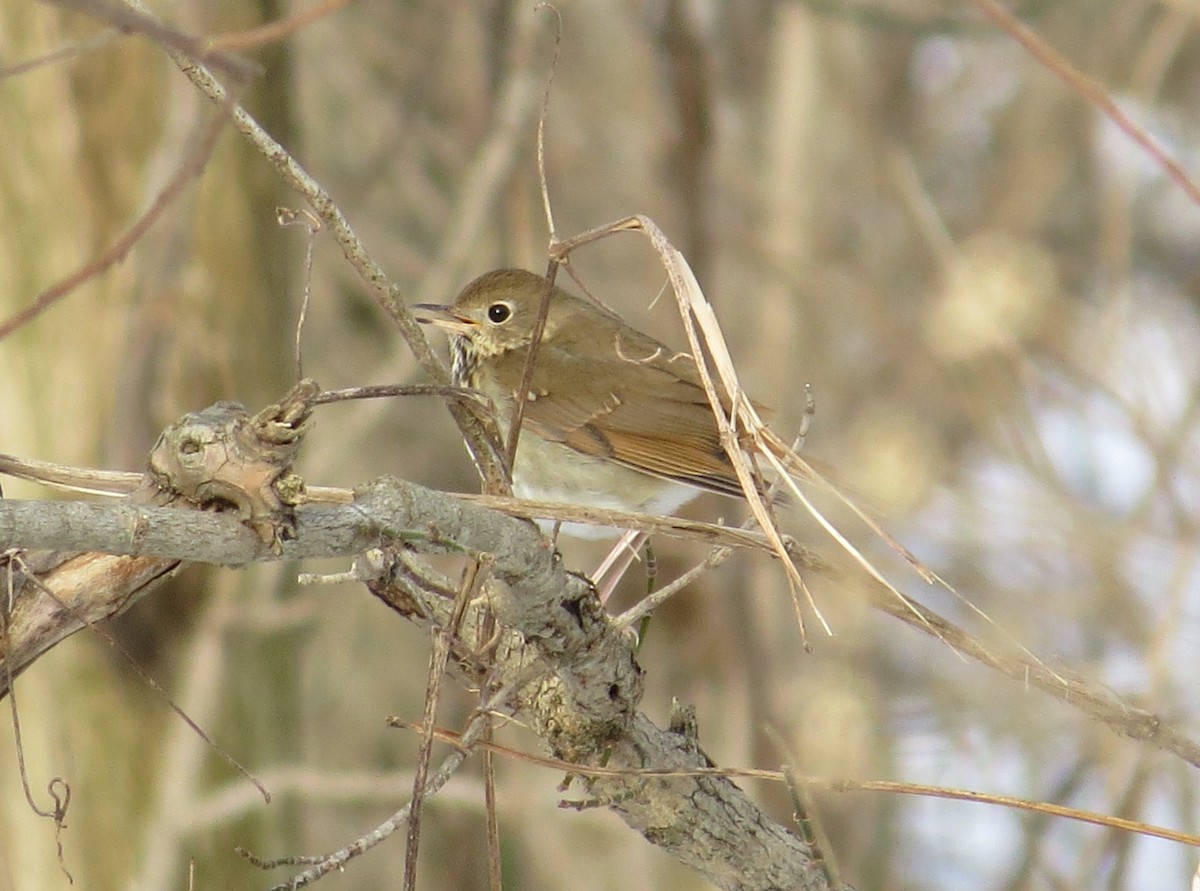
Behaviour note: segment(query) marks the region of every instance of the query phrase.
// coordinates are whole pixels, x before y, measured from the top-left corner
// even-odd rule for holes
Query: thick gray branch
[[[236,514],[143,505],[0,501],[0,541],[6,547],[89,551],[77,561],[128,561],[123,571],[93,578],[91,586],[77,586],[68,611],[38,588],[26,584],[10,618],[10,664],[17,673],[54,642],[82,626],[77,612],[93,621],[123,610],[159,576],[188,561],[237,566],[256,561],[356,554],[372,547],[403,544],[406,550],[492,555],[489,604],[511,637],[497,652],[493,681],[519,690],[514,708],[560,757],[590,766],[603,760],[611,767],[689,769],[710,766],[689,736],[660,729],[636,711],[643,686],[629,640],[614,629],[585,579],[566,571],[536,526],[401,480],[385,478],[357,491],[352,504],[303,504],[295,508],[286,534],[271,540],[260,528],[241,523]],[[804,842],[770,820],[733,782],[708,776],[594,781],[587,789],[597,805],[612,806],[631,826],[724,889],[828,888],[827,880]],[[435,624],[445,600],[426,588],[413,618]],[[27,644],[32,639],[43,644],[34,653]]]

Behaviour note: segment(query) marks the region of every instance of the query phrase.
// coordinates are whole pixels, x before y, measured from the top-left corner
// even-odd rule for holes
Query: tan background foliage
[[[795,431],[810,383],[818,405],[805,453],[826,463],[915,552],[1003,628],[990,628],[951,597],[925,587],[865,533],[853,536],[905,590],[989,636],[1011,635],[1053,666],[1082,673],[1189,729],[1196,726],[1198,269],[1193,248],[1200,213],[1146,156],[969,6],[924,0],[854,3],[560,1],[565,30],[548,116],[547,168],[561,236],[637,212],[654,218],[690,259],[725,328],[745,383]],[[189,713],[278,793],[267,808],[93,634],[78,634],[20,679],[18,694],[34,786],[59,773],[74,785],[65,858],[82,889],[183,888],[193,858],[198,889],[270,885],[230,852],[237,843],[264,855],[325,852],[364,832],[406,800],[415,738],[382,725],[387,713],[418,720],[429,645],[355,586],[297,590],[291,566],[242,572],[191,569],[120,623],[119,635]],[[761,557],[740,557],[709,575],[655,618],[643,653],[650,715],[664,721],[672,696],[697,704],[704,746],[719,764],[773,766],[785,760],[816,776],[898,778],[1049,800],[1196,831],[1195,776],[1185,764],[1129,741],[862,608],[851,573],[812,582],[835,633],[802,652],[781,573]],[[263,68],[244,104],[330,190],[377,259],[412,300],[446,301],[473,275],[501,264],[543,269],[546,233],[537,189],[534,132],[551,45],[551,16],[524,3],[363,0],[252,56]],[[303,233],[275,226],[275,206],[296,204],[264,161],[230,131],[196,182],[125,259],[0,345],[0,451],[60,462],[136,470],[163,424],[221,397],[257,406],[278,396],[293,374],[290,346],[302,288]],[[0,318],[110,245],[150,201],[194,141],[202,100],[155,46],[127,37],[0,83]],[[1196,857],[1176,845],[971,804],[859,794],[820,797],[831,857],[861,889],[1183,887]],[[1168,1],[1024,3],[1029,23],[1187,160],[1195,155],[1200,52],[1192,6]],[[498,778],[507,888],[702,888],[702,884],[605,814],[559,811],[556,774],[501,762]],[[452,423],[433,399],[325,408],[300,468],[312,484],[349,486],[388,472],[441,488],[475,486]],[[419,381],[409,356],[327,236],[317,236],[304,369],[327,387]],[[421,887],[484,887],[481,781],[469,770],[427,806]],[[681,343],[661,270],[644,242],[624,235],[575,255],[587,284],[641,327]],[[52,830],[23,803],[7,732],[0,734],[0,889],[62,889]],[[85,17],[15,1],[0,7],[0,64],[14,64],[97,33]],[[192,33],[235,31],[288,12],[275,4],[179,3],[159,12]],[[321,887],[395,887],[403,854],[398,838]],[[702,552],[660,541],[659,580],[668,580]],[[688,509],[697,518],[740,518],[737,505],[708,497]],[[828,539],[797,514],[788,528],[833,555]],[[791,812],[779,789],[760,789],[780,820]],[[586,568],[598,554],[569,543],[567,561]],[[637,569],[619,598],[629,604],[646,582]],[[8,497],[44,497],[33,488],[5,481]],[[470,705],[464,697],[442,714],[452,727]]]

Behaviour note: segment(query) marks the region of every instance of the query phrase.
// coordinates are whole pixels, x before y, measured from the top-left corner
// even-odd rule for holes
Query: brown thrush
[[[520,497],[655,514],[670,514],[704,490],[740,497],[742,490],[725,449],[693,359],[632,328],[614,313],[554,286],[529,389],[513,471],[514,491]],[[520,386],[546,281],[528,270],[502,269],[483,274],[468,285],[450,306],[423,304],[413,306],[417,319],[449,332],[454,383],[480,391],[494,402],[501,435],[507,438],[516,392]],[[611,535],[609,530],[571,524],[569,531],[584,538]]]

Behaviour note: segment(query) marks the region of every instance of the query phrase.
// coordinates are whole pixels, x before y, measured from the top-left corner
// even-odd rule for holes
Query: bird
[[[620,316],[594,302],[578,297],[529,270],[506,268],[486,272],[469,283],[450,305],[418,304],[411,307],[418,322],[440,328],[449,335],[452,383],[478,391],[495,405],[501,438],[506,441],[544,293],[549,288],[548,309],[527,395],[512,474],[514,494],[522,498],[669,516],[705,490],[735,497],[744,495],[693,359],[629,325]],[[609,537],[613,530],[572,522],[562,531],[583,538]]]

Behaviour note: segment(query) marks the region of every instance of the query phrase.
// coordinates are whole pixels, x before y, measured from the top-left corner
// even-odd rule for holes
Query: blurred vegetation
[[[908,547],[996,623],[918,581],[868,533],[852,534],[904,590],[988,636],[1014,638],[1053,666],[1080,673],[1195,732],[1197,659],[1200,378],[1200,211],[1125,137],[969,6],[933,0],[558,2],[565,26],[547,124],[547,167],[560,237],[636,212],[654,218],[688,256],[723,324],[746,384],[794,431],[811,383],[818,411],[806,444]],[[78,634],[21,677],[17,691],[34,794],[59,773],[75,790],[63,845],[78,888],[184,888],[191,860],[197,889],[270,885],[231,851],[240,844],[264,856],[325,852],[356,838],[406,801],[415,738],[382,725],[387,713],[419,721],[428,643],[355,587],[296,590],[294,568],[187,572],[125,619],[120,638],[150,664],[175,701],[278,794],[266,807],[95,634]],[[835,634],[802,651],[781,573],[761,558],[739,558],[709,575],[655,618],[643,652],[650,716],[664,721],[673,695],[697,705],[704,747],[720,765],[795,765],[803,774],[935,783],[1043,799],[1196,832],[1196,780],[1186,764],[1125,739],[864,609],[850,572],[811,581]],[[537,189],[534,132],[552,42],[552,16],[523,3],[361,0],[250,56],[263,67],[244,103],[332,194],[380,263],[413,299],[445,301],[474,274],[502,264],[543,269],[546,232]],[[275,208],[295,201],[231,129],[203,173],[127,257],[0,344],[0,451],[66,463],[136,470],[164,423],[221,397],[260,407],[293,375],[291,343],[303,285],[304,233],[275,226]],[[204,102],[154,45],[124,36],[0,83],[0,319],[111,245],[149,204],[192,145]],[[832,859],[860,889],[1114,889],[1187,886],[1196,854],[1170,843],[963,802],[830,793],[816,800]],[[1200,142],[1200,43],[1192,5],[1170,0],[1022,4],[1030,25],[1188,163]],[[500,760],[498,783],[506,888],[687,889],[705,886],[607,815],[558,810],[557,775]],[[471,470],[444,409],[431,399],[325,408],[301,467],[311,484],[349,486],[388,472],[441,488],[473,489]],[[418,379],[404,348],[328,238],[318,235],[304,368],[327,388]],[[482,783],[470,770],[426,806],[421,888],[485,888]],[[573,261],[589,286],[641,327],[680,342],[662,273],[646,244],[625,235],[579,252]],[[7,731],[0,734],[0,890],[65,889],[51,828],[25,805]],[[0,5],[0,65],[12,65],[94,36],[101,26],[44,4]],[[170,21],[197,35],[239,30],[287,13],[279,4],[175,3]],[[395,838],[320,887],[370,889],[397,886],[404,846]],[[668,580],[702,552],[660,541],[658,579]],[[737,514],[732,503],[704,498],[688,510],[706,519]],[[792,530],[833,555],[825,534],[797,515]],[[778,789],[754,790],[786,821],[791,807]],[[454,727],[470,703],[450,697],[442,721]],[[565,556],[582,569],[599,555],[570,543]],[[45,497],[37,488],[4,481],[7,497]],[[621,603],[646,587],[635,571]]]

